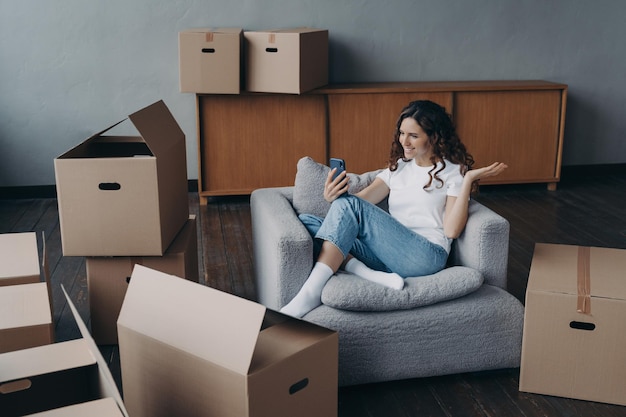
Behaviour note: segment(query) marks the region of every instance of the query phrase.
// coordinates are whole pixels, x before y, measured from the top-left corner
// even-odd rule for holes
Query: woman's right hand
[[[349,179],[346,172],[344,171],[337,176],[333,181],[332,176],[336,172],[337,168],[332,168],[329,172],[326,179],[324,187],[324,199],[330,203],[339,197],[343,194],[348,192],[348,183]]]

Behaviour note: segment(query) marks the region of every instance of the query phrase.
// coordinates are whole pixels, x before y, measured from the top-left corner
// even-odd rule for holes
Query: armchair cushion
[[[293,207],[297,214],[307,213],[321,217],[325,217],[331,205],[324,198],[324,184],[330,168],[313,160],[312,158],[307,156],[300,159],[297,164],[297,171],[294,184],[293,199]],[[358,174],[348,173],[349,181],[349,192],[353,194],[358,192],[364,188],[372,182],[380,170],[357,175]]]
[[[427,276],[406,278],[404,289],[396,290],[379,285],[345,272],[340,272],[329,280],[322,293],[322,304],[338,309],[356,311],[384,311],[405,310],[429,305],[457,298],[468,294],[480,288],[483,283],[483,275],[478,271],[468,267],[454,266],[445,269],[435,274]]]

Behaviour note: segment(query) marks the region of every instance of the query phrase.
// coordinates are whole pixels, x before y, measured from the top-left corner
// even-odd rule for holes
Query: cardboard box
[[[191,281],[198,282],[199,278],[197,246],[196,216],[192,215],[163,256],[159,257],[86,257],[86,265],[89,294],[91,325],[91,333],[97,344],[117,344],[117,320],[135,263],[169,274],[183,277]]]
[[[328,84],[328,30],[324,30],[307,28],[265,31],[244,31],[247,55],[246,66],[246,90],[256,92],[266,92],[299,94]]]
[[[113,398],[122,414],[128,417],[119,392],[105,361],[69,298],[65,292],[68,303],[83,337],[84,338],[0,354],[0,409],[3,417],[20,416],[27,414],[37,413],[107,397]]]
[[[179,32],[179,55],[180,91],[186,93],[239,94],[243,81],[242,61],[243,53],[243,30],[239,28],[222,28],[216,29],[203,28],[199,29],[191,29]]]
[[[38,249],[37,246],[37,238],[35,232],[28,232],[24,233],[10,233],[0,234],[0,286],[33,283],[41,282],[41,274]]]
[[[626,320],[626,250],[537,243],[535,247],[526,295],[524,332],[523,337],[519,391],[617,404],[626,405]]]
[[[189,212],[187,189],[187,176],[185,136],[163,101],[159,101],[129,116],[141,137],[109,136],[103,135],[114,126],[94,135],[54,160],[63,254],[67,256],[161,256],[187,220]]]
[[[0,353],[1,353],[54,343],[54,328],[53,324],[47,284],[43,282],[15,285],[0,287]]]
[[[337,416],[338,337],[336,332],[268,310],[264,306],[217,290],[136,265],[118,320],[118,332],[125,405],[132,417],[181,415],[190,416],[311,416]]]

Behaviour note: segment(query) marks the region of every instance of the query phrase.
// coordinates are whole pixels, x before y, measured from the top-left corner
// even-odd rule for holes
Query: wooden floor
[[[622,166],[616,169],[605,169],[590,174],[589,169],[564,171],[557,191],[548,191],[544,185],[484,186],[477,199],[509,220],[511,224],[509,271],[509,290],[519,299],[523,301],[534,244],[540,242],[612,247],[626,249],[626,173]],[[445,376],[339,388],[339,417],[460,416],[570,416],[599,417],[626,416],[626,407],[518,392],[519,369],[506,369],[498,371]],[[199,206],[197,195],[190,192],[191,211],[199,217],[199,264],[202,283],[250,299],[255,300],[255,290],[252,275],[250,209],[248,197],[215,198],[206,206]],[[57,342],[80,337],[61,292],[60,283],[66,287],[85,321],[89,320],[86,277],[84,257],[62,257],[56,199],[49,198],[26,198],[14,199],[0,198],[0,233],[30,231],[44,232],[52,280]],[[112,372],[121,389],[118,348],[114,346],[100,346],[101,351],[110,364]]]

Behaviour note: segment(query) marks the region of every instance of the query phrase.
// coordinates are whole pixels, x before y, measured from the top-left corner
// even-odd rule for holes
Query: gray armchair
[[[520,361],[524,310],[522,304],[506,290],[509,231],[509,223],[502,217],[475,201],[471,201],[469,218],[464,232],[453,244],[448,268],[429,277],[408,279],[404,290],[392,290],[340,272],[329,281],[322,296],[323,305],[308,313],[303,319],[339,332],[339,385],[347,385],[504,368],[519,367]],[[251,209],[256,286],[259,302],[272,309],[278,310],[292,299],[308,276],[314,262],[312,238],[298,218],[293,206],[293,187],[256,189],[251,196]],[[439,282],[459,282],[466,277],[476,277],[480,279],[472,289],[436,300],[427,297],[422,287],[435,285]],[[357,305],[344,307],[335,305],[344,293],[360,289],[385,304],[384,308],[362,306],[362,292],[357,297]],[[389,301],[398,298],[398,308],[389,305]]]

